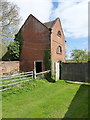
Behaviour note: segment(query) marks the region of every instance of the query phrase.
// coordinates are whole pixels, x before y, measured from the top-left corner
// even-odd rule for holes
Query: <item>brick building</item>
[[[30,71],[34,69],[36,69],[37,72],[39,72],[43,71],[47,69],[44,60],[45,54],[45,50],[49,50],[51,54],[51,67],[54,71],[55,63],[59,63],[60,61],[65,62],[65,42],[64,35],[61,24],[60,19],[58,18],[53,21],[52,21],[45,23],[40,22],[39,20],[32,15],[30,15],[25,22],[21,28],[20,31],[23,39],[23,43],[21,51],[20,60],[20,67],[21,71]]]

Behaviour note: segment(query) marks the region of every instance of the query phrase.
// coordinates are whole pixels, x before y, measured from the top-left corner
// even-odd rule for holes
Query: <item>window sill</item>
[[[63,54],[61,53],[56,53],[61,55]]]

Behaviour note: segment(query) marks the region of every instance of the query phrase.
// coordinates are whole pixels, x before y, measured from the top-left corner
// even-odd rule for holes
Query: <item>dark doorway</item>
[[[36,73],[42,72],[42,62],[36,62]]]

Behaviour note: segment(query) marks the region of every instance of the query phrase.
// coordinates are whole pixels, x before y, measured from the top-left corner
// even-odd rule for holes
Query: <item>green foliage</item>
[[[20,55],[23,43],[23,38],[20,30],[18,33],[18,34],[15,35],[15,39],[14,40],[19,43],[20,47],[19,45],[19,57]]]
[[[88,62],[88,52],[87,54],[86,50],[82,50],[77,49],[73,50],[72,49],[71,57],[71,59],[72,57],[74,61],[79,62]]]
[[[51,53],[50,49],[46,49],[44,54],[44,58],[45,70],[50,70],[51,68]]]
[[[52,72],[52,79],[55,80],[55,76],[56,76],[54,72]]]
[[[11,60],[19,60],[20,48],[20,43],[18,41],[14,41],[13,43],[12,41],[8,47],[8,51],[11,56]]]
[[[19,42],[20,46],[20,49],[23,43],[23,38],[20,30],[18,33],[18,34],[15,35],[15,39],[14,40]]]
[[[51,70],[51,63],[52,65],[51,56],[51,52],[49,47],[47,47],[46,51],[45,49],[44,58],[45,70]],[[50,82],[55,82],[55,73],[51,71],[51,72],[45,75],[45,78]]]
[[[12,61],[13,60],[19,60],[21,50],[23,42],[23,40],[20,30],[19,32],[15,37],[14,41],[12,42],[10,42],[9,46],[6,48],[8,49],[6,54],[2,57],[2,60],[8,61],[8,60]]]

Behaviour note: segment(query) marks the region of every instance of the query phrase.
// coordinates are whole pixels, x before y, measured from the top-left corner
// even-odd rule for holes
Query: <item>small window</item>
[[[63,53],[62,52],[62,47],[60,46],[58,46],[57,51],[56,50],[57,54]]]
[[[59,30],[57,34],[60,38],[61,36],[61,32]]]

